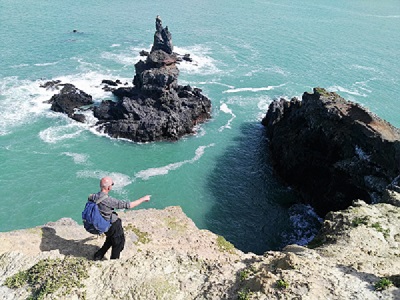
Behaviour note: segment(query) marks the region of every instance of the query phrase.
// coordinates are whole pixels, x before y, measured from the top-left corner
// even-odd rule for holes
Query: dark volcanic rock
[[[110,80],[106,79],[104,79],[103,81],[102,79],[102,84],[105,84],[111,86],[118,86],[118,83],[115,81]]]
[[[265,117],[262,122],[266,127],[270,150],[274,167],[278,175],[299,192],[305,202],[312,204],[319,214],[324,215],[329,211],[343,209],[349,206],[354,199],[362,199],[368,202],[380,200],[386,188],[400,173],[400,135],[399,130],[357,104],[349,102],[334,93],[330,93],[321,88],[315,88],[313,94],[304,93],[301,101],[295,98],[289,101],[283,99],[272,102]]]
[[[193,60],[190,56],[190,54],[184,54],[183,58],[182,59],[189,62],[193,62]]]
[[[140,56],[148,56],[149,54],[149,52],[144,50],[143,50],[139,52]]]
[[[75,110],[83,106],[93,104],[92,96],[87,94],[81,90],[77,89],[74,85],[70,84],[63,84],[63,87],[59,94],[53,95],[51,99],[47,102],[51,104],[51,110],[58,112],[64,113],[73,119],[80,122],[85,122],[85,117],[81,114],[75,114]],[[59,84],[59,82],[56,83]]]
[[[45,83],[39,86],[42,88],[44,88],[48,90],[50,89],[52,90],[56,90],[54,89],[58,90],[61,83],[61,80],[51,80],[53,81],[48,81]]]
[[[173,52],[171,36],[167,28],[163,28],[159,16],[156,21],[156,30],[154,38],[154,44],[151,51],[146,57],[145,61],[139,61],[135,66],[136,75],[133,80],[134,87],[124,87],[113,90],[113,94],[118,98],[118,102],[104,101],[94,109],[94,114],[99,120],[98,124],[100,130],[116,138],[124,138],[139,142],[144,142],[162,140],[175,140],[184,135],[192,133],[195,125],[210,118],[211,102],[208,98],[201,94],[201,90],[187,86],[178,86],[178,79],[179,71],[176,65],[178,56]]]
[[[172,38],[171,34],[168,29],[168,27],[164,28],[163,29],[162,22],[159,16],[157,16],[156,19],[156,31],[154,35],[154,40],[151,52],[158,50],[162,50],[168,54],[172,54],[173,50]]]

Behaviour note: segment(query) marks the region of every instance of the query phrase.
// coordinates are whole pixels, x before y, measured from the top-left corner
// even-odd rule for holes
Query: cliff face
[[[222,238],[206,230],[199,230],[190,219],[186,217],[179,207],[170,207],[163,210],[137,210],[120,214],[126,232],[127,242],[120,260],[90,261],[92,255],[104,241],[104,237],[96,237],[85,232],[82,226],[70,219],[64,219],[31,229],[0,233],[0,299],[26,299],[31,295],[45,299],[243,299],[399,299],[400,291],[395,285],[381,291],[375,291],[374,285],[385,276],[395,283],[400,269],[400,252],[398,247],[400,240],[400,208],[387,204],[369,205],[359,201],[348,209],[328,215],[320,234],[314,242],[314,249],[293,245],[289,245],[280,252],[271,251],[259,256],[250,253],[246,254],[236,249]]]
[[[331,93],[321,88],[315,88],[313,93],[304,93],[301,101],[295,98],[289,101],[283,99],[274,101],[270,106],[266,115],[262,122],[266,126],[273,164],[278,175],[291,186],[299,192],[305,202],[310,203],[321,216],[332,210],[344,209],[349,206],[354,199],[362,199],[368,202],[381,200],[385,190],[391,186],[398,186],[400,171],[400,131],[364,108],[357,104],[347,101],[335,93]]]

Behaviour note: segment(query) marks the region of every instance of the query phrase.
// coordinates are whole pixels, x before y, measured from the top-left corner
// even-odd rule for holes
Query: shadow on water
[[[208,179],[208,185],[214,199],[215,203],[206,218],[207,228],[216,233],[223,236],[237,248],[245,252],[250,252],[261,254],[268,250],[280,250],[285,244],[285,238],[291,234],[292,229],[290,220],[289,209],[292,204],[296,203],[297,199],[293,192],[282,184],[274,175],[269,159],[267,147],[267,141],[264,134],[264,127],[257,123],[244,123],[240,129],[240,135],[234,139],[234,144],[228,147],[226,151],[216,162],[215,168]]]

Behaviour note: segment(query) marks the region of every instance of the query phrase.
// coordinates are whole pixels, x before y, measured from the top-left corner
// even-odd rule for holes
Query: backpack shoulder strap
[[[106,195],[108,194],[104,195],[95,201],[96,204],[98,204],[102,202],[104,200],[110,196]]]
[[[90,194],[88,197],[88,201],[95,202],[97,204],[101,203],[104,200],[109,197],[108,195],[104,195],[96,200],[94,200],[94,195],[96,194]]]

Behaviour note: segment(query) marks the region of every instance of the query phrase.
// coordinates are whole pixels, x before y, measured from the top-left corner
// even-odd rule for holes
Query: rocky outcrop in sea
[[[400,181],[400,131],[365,108],[358,104],[347,101],[335,93],[329,92],[322,88],[315,88],[313,93],[304,93],[301,100],[294,98],[290,100],[280,99],[272,102],[262,123],[266,128],[272,163],[276,172],[286,183],[297,191],[305,202],[311,204],[321,216],[329,212],[347,208],[354,199],[362,199],[368,203],[382,201],[387,190],[399,189]]]
[[[171,35],[167,27],[162,26],[161,18],[156,17],[156,31],[154,35],[154,42],[151,50],[145,61],[140,60],[135,66],[136,74],[133,80],[134,87],[122,87],[113,91],[119,102],[103,101],[99,107],[95,107],[94,114],[99,120],[99,129],[116,138],[126,138],[134,141],[143,142],[162,140],[175,140],[187,134],[193,133],[194,127],[210,118],[211,106],[211,101],[203,95],[200,89],[188,86],[179,86],[178,81],[179,71],[177,67],[178,55],[174,53]]]
[[[89,106],[93,104],[92,96],[77,88],[71,84],[63,84],[59,81],[50,81],[41,86],[42,87],[48,89],[62,89],[58,94],[53,95],[51,99],[46,102],[51,104],[51,110],[67,114],[71,118],[79,122],[84,122],[85,118],[84,114],[77,112],[80,110],[82,111],[84,106]]]
[[[133,80],[133,86],[128,86],[119,87],[121,82],[109,80],[103,80],[103,89],[110,91],[114,94],[116,101],[108,100],[93,108],[94,115],[98,120],[95,126],[99,132],[103,132],[114,138],[123,138],[138,142],[148,142],[164,140],[176,140],[187,134],[193,134],[197,125],[204,122],[211,117],[211,101],[203,95],[201,89],[191,87],[190,85],[182,86],[178,84],[179,71],[177,64],[183,60],[190,61],[190,54],[182,56],[173,52],[172,36],[167,27],[163,28],[161,19],[156,17],[156,31],[154,35],[154,42],[150,52],[142,51],[141,55],[145,56],[146,60],[141,60],[134,65],[136,73]],[[53,110],[64,113],[76,120],[84,122],[85,118],[83,114],[79,113],[79,109],[88,103],[75,101],[73,97],[84,92],[79,90],[74,87],[76,91],[67,93],[62,90],[59,95],[54,95],[51,101]],[[59,85],[59,83],[48,82],[43,87],[47,88]]]

